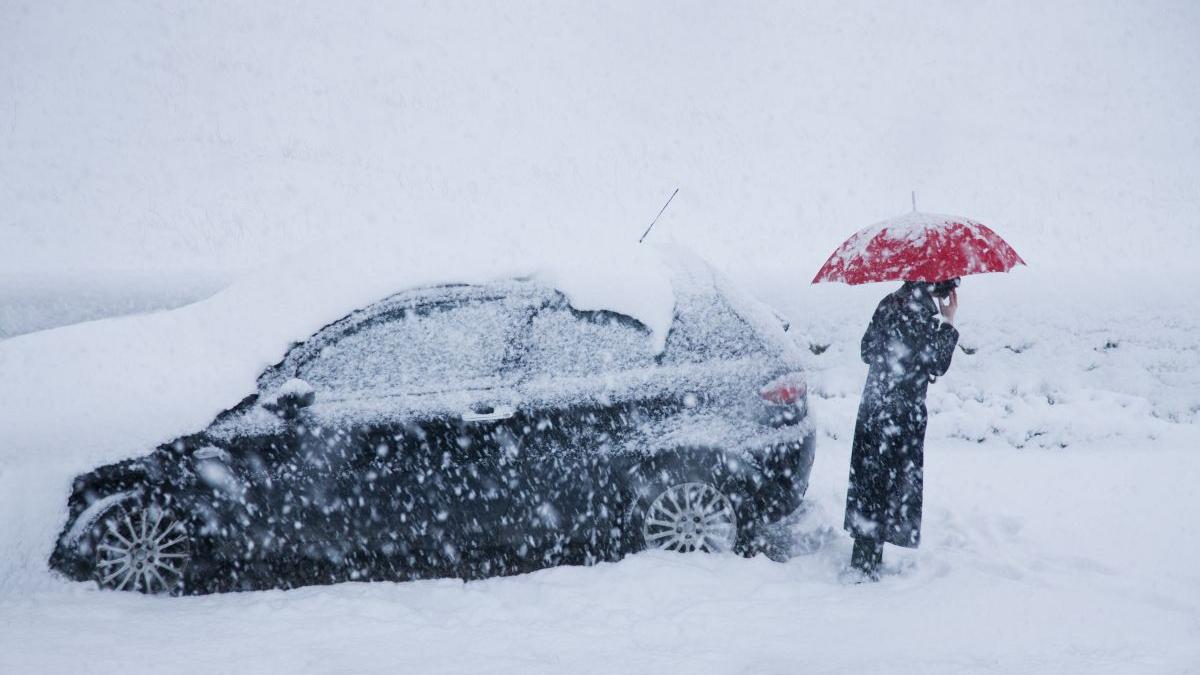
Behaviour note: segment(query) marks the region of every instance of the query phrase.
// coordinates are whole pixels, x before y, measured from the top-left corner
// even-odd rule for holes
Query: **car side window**
[[[510,360],[509,351],[527,317],[527,304],[518,299],[503,297],[483,299],[450,300],[397,309],[353,327],[323,347],[309,360],[299,365],[297,375],[318,389],[348,396],[394,393],[420,394],[443,391],[497,387],[505,383]]]
[[[522,358],[524,369],[532,376],[587,376],[614,370],[637,368],[653,365],[656,354],[647,328],[635,320],[620,314],[604,311],[578,311],[570,307],[564,299],[560,299],[541,309],[531,318],[528,347]]]

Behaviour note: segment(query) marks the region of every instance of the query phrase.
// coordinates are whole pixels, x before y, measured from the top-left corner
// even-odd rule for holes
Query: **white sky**
[[[108,274],[165,270],[238,270],[317,242],[384,235],[421,245],[429,231],[457,233],[464,240],[537,248],[550,230],[570,237],[635,239],[674,186],[682,188],[655,237],[683,239],[727,267],[758,267],[806,278],[850,231],[906,210],[912,188],[924,210],[966,214],[996,227],[1031,262],[1073,260],[1088,268],[1132,259],[1134,268],[1184,265],[1200,244],[1200,9],[1197,3],[1053,2],[612,3],[311,3],[103,3],[0,0],[0,269],[14,274]]]

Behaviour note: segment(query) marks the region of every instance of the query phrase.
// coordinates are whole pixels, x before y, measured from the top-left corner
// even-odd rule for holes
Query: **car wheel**
[[[103,520],[101,533],[95,549],[95,578],[102,588],[117,590],[130,590],[149,594],[180,595],[184,594],[186,574],[192,555],[191,537],[184,520],[170,508],[155,504],[146,505],[132,504],[112,510]]]
[[[669,486],[659,493],[642,508],[636,503],[633,509],[641,511],[637,524],[644,548],[686,552],[725,552],[734,550],[738,540],[738,520],[732,501],[716,487],[706,482],[686,482]]]

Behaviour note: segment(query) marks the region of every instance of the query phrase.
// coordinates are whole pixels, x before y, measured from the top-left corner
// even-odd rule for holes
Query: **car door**
[[[655,396],[656,354],[648,328],[631,318],[610,312],[574,310],[560,293],[532,316],[521,366],[525,376],[519,387],[525,415],[522,471],[527,488],[520,508],[535,515],[533,533],[540,544],[558,548],[565,562],[578,562],[607,557],[618,549],[614,533],[625,508],[614,460],[627,432],[640,424],[646,398]]]
[[[409,577],[456,573],[496,543],[497,527],[510,525],[510,492],[500,459],[514,434],[510,428],[519,402],[514,387],[513,352],[531,311],[529,298],[517,288],[456,287],[365,321],[320,350],[320,355],[298,371],[317,391],[312,413],[321,427],[347,430],[358,455],[336,478],[355,540],[388,558]],[[329,521],[328,513],[313,514],[318,523]]]

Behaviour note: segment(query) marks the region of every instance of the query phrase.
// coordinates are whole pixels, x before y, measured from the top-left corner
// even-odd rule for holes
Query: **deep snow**
[[[931,387],[924,544],[917,552],[888,548],[886,558],[895,572],[877,586],[842,586],[837,579],[850,547],[840,528],[853,416],[866,367],[857,358],[857,339],[883,286],[838,291],[755,288],[792,318],[791,333],[808,355],[811,406],[821,433],[807,511],[783,529],[775,552],[791,551],[790,560],[641,555],[591,568],[563,568],[469,584],[453,581],[365,584],[172,600],[105,593],[51,576],[44,561],[65,514],[65,499],[73,474],[148,446],[150,436],[208,421],[189,404],[234,364],[249,372],[249,362],[214,353],[181,359],[174,375],[188,385],[174,393],[168,378],[151,388],[118,381],[116,367],[89,376],[86,366],[112,349],[172,361],[171,347],[151,339],[132,345],[104,341],[122,324],[143,326],[150,316],[115,319],[39,333],[0,343],[0,354],[43,354],[78,364],[77,388],[62,390],[57,379],[9,378],[2,386],[5,401],[67,395],[64,407],[48,406],[41,420],[7,418],[8,429],[23,429],[0,453],[0,510],[18,516],[0,520],[0,672],[59,672],[86,662],[94,672],[124,672],[131,660],[158,649],[166,672],[379,672],[396,669],[429,672],[659,672],[679,668],[713,672],[1089,672],[1189,672],[1200,660],[1200,576],[1192,563],[1200,553],[1191,496],[1199,475],[1200,362],[1195,302],[1176,308],[1100,302],[1095,294],[1022,294],[1031,281],[1015,274],[967,279],[958,323],[971,354],[957,353],[949,374]],[[209,348],[218,350],[227,328],[208,326]],[[155,316],[192,325],[187,308]]]
[[[152,658],[158,672],[202,673],[221,672],[417,672],[640,673],[692,671],[717,673],[872,672],[952,673],[977,672],[1144,673],[1193,672],[1200,659],[1200,578],[1191,562],[1200,551],[1195,539],[1170,531],[1200,474],[1195,448],[1119,445],[1034,454],[961,442],[931,443],[925,545],[916,552],[887,550],[889,564],[901,570],[875,586],[841,586],[836,576],[849,552],[848,539],[822,537],[819,528],[837,524],[848,453],[840,446],[826,444],[815,477],[816,513],[797,529],[817,533],[818,550],[780,564],[767,559],[649,554],[588,568],[559,568],[519,577],[464,584],[457,581],[359,584],[172,600],[111,593],[60,583],[0,599],[0,671],[121,673]]]

